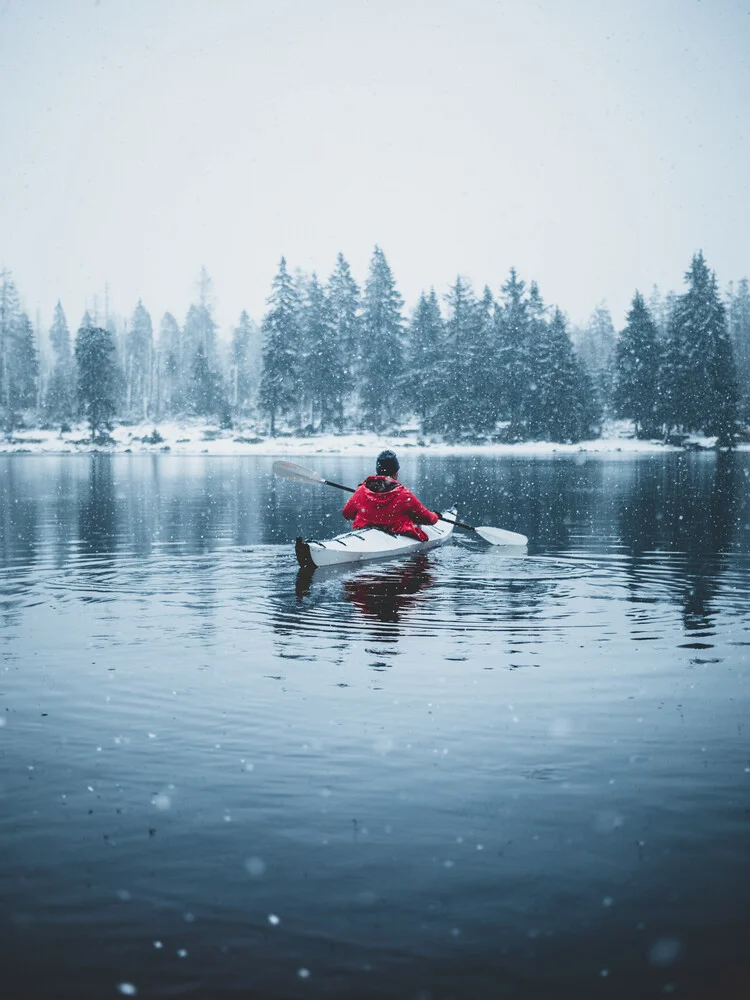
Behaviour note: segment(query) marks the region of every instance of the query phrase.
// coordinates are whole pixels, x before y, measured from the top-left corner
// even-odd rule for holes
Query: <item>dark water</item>
[[[290,541],[298,532],[324,538],[340,528],[341,493],[270,480],[270,460],[160,457],[5,457],[0,468],[0,997],[316,997],[391,998],[680,997],[731,1000],[749,997],[750,761],[747,726],[750,643],[750,456],[674,456],[634,459],[483,460],[422,458],[403,461],[402,475],[432,507],[458,500],[465,519],[525,532],[532,540],[528,557],[511,557],[468,538],[409,561],[298,579]],[[366,470],[361,461],[319,458],[318,466],[329,478],[355,483]]]

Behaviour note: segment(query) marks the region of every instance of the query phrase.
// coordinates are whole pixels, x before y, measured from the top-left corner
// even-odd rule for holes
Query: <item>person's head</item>
[[[399,462],[394,452],[390,450],[384,450],[377,456],[376,463],[376,474],[393,478],[397,478],[399,467]]]

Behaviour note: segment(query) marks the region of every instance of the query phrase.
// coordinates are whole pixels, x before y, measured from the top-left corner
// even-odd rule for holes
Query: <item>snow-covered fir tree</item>
[[[339,330],[335,324],[331,300],[314,272],[307,284],[300,314],[301,338],[304,346],[302,364],[302,396],[309,404],[310,428],[322,431],[330,430],[335,424],[340,430],[345,396],[349,388],[347,361],[344,344],[339,338]]]
[[[194,411],[197,404],[191,394],[195,385],[194,376],[194,364],[199,350],[208,364],[212,366],[216,356],[216,325],[207,306],[200,303],[192,303],[188,309],[181,339],[181,353],[179,369],[182,376],[182,394],[186,407]]]
[[[213,363],[216,357],[217,349],[217,325],[214,319],[215,305],[215,297],[213,281],[204,265],[202,266],[197,283],[198,293],[197,309],[198,313],[198,325],[197,334],[199,341],[203,346],[207,358]]]
[[[327,293],[331,311],[331,321],[334,327],[336,340],[344,366],[343,377],[343,392],[341,400],[341,409],[337,417],[338,427],[343,428],[345,416],[345,405],[347,397],[356,396],[362,357],[362,343],[361,303],[359,286],[352,276],[350,267],[343,254],[338,253],[336,266],[328,281]]]
[[[500,305],[496,312],[496,338],[495,361],[497,376],[494,401],[499,418],[510,422],[509,434],[512,438],[523,439],[528,392],[533,381],[535,364],[530,339],[528,308],[525,282],[519,279],[515,269],[511,269],[509,277],[502,287]]]
[[[435,289],[431,289],[428,295],[421,294],[408,327],[404,358],[404,367],[400,383],[400,390],[404,411],[417,414],[423,433],[436,429],[437,414],[445,394],[442,375],[447,364],[444,323]]]
[[[653,285],[652,290],[647,303],[648,310],[655,325],[660,341],[665,341],[670,311],[672,309],[675,296],[671,291],[666,296],[662,296],[660,289],[657,285]]]
[[[478,318],[479,324],[474,345],[475,357],[474,381],[476,394],[474,424],[475,431],[479,434],[488,434],[494,432],[499,416],[498,374],[495,363],[498,330],[497,305],[489,286],[485,286],[481,298],[478,302]]]
[[[599,405],[606,409],[612,398],[612,384],[616,338],[615,330],[609,309],[602,302],[594,311],[585,327],[580,332],[577,348],[578,355],[586,366],[599,398]]]
[[[546,308],[537,283],[531,280],[526,301],[526,320],[527,328],[525,336],[527,361],[523,369],[524,377],[523,391],[520,407],[520,423],[524,437],[538,438],[543,435],[539,428],[546,426],[549,419],[548,410],[548,402],[543,386],[545,349],[549,355],[550,343]],[[549,356],[554,360],[556,356],[553,351]]]
[[[202,351],[202,358],[197,369],[203,370],[204,360],[213,371],[217,364],[217,325],[214,319],[214,298],[212,281],[204,265],[201,269],[197,284],[197,300],[189,306],[180,340],[180,354],[178,368],[181,379],[180,394],[182,405],[186,410],[194,412],[203,406],[203,401],[194,399],[192,395],[196,385],[195,374],[195,360],[200,347]]]
[[[694,256],[685,277],[688,290],[677,298],[669,322],[664,358],[660,396],[663,408],[663,419],[669,429],[687,432],[699,432],[717,436],[720,445],[731,445],[735,436],[739,395],[735,362],[727,325],[726,310],[720,297],[715,276],[709,269],[702,252],[698,251]]]
[[[441,364],[438,369],[443,395],[437,406],[434,418],[438,428],[454,440],[465,434],[473,435],[484,430],[483,421],[483,408],[478,402],[484,398],[486,369],[488,361],[484,341],[485,328],[482,311],[471,286],[465,279],[459,276],[446,296],[447,314],[444,339],[445,349]]]
[[[78,403],[81,415],[88,421],[93,441],[105,430],[110,430],[116,412],[118,385],[118,375],[114,340],[110,331],[104,328],[89,325],[80,327],[76,336],[75,351]]]
[[[39,374],[39,359],[35,333],[32,322],[26,313],[21,313],[15,340],[14,363],[17,384],[15,390],[15,396],[20,409],[30,409],[35,407],[38,401],[37,390],[37,385]]]
[[[5,396],[5,430],[9,437],[21,420],[22,411],[36,409],[39,371],[39,360],[35,334],[32,323],[26,313],[21,312],[10,338],[9,349],[6,354],[6,368],[8,375]]]
[[[46,388],[44,403],[45,416],[48,420],[62,424],[68,423],[74,419],[76,407],[75,384],[75,368],[71,346],[71,339],[65,313],[59,300],[56,305],[52,325],[49,332],[49,337],[54,355],[54,366]]]
[[[229,426],[231,422],[227,398],[221,373],[211,362],[204,345],[199,343],[191,368],[188,395],[190,403],[190,411],[194,416],[217,419],[223,426]]]
[[[256,375],[253,364],[252,344],[255,328],[246,310],[242,310],[238,323],[233,332],[230,353],[230,400],[236,420],[241,421],[247,418],[252,408],[252,396],[256,381]]]
[[[637,437],[654,437],[659,431],[659,375],[661,360],[661,351],[657,327],[642,295],[636,291],[625,327],[620,334],[616,345],[613,387],[613,406],[615,415],[633,420]]]
[[[3,409],[3,421],[7,433],[11,434],[13,421],[11,401],[11,383],[14,377],[13,366],[13,359],[14,342],[21,312],[19,295],[10,271],[3,269],[0,273],[0,403]]]
[[[21,418],[21,411],[35,407],[39,369],[38,355],[33,327],[27,315],[21,310],[18,292],[10,272],[4,269],[0,274],[0,403],[5,433],[10,437]]]
[[[262,373],[259,392],[259,407],[268,418],[270,435],[275,436],[278,420],[299,406],[299,371],[301,340],[299,319],[300,305],[295,283],[287,268],[286,260],[282,257],[272,285],[272,291],[268,300],[269,308],[262,322],[263,347],[262,352]]]
[[[735,288],[730,288],[728,306],[728,315],[729,329],[737,368],[738,382],[740,390],[742,416],[745,421],[750,421],[750,284],[747,278],[742,278]]]
[[[535,377],[535,415],[532,430],[535,438],[562,442],[574,442],[597,435],[600,415],[591,380],[586,368],[575,352],[564,314],[556,307],[549,322],[538,325],[537,362]]]
[[[163,316],[160,323],[158,342],[158,394],[157,413],[161,416],[174,416],[183,410],[185,403],[184,381],[182,377],[181,362],[183,355],[181,343],[181,333],[177,319],[168,311]]]
[[[140,299],[134,311],[126,338],[125,357],[126,412],[134,418],[145,420],[150,416],[153,385],[153,333],[151,317]]]
[[[366,426],[377,431],[381,431],[398,419],[399,381],[402,370],[403,354],[404,321],[402,316],[403,300],[397,289],[393,275],[381,247],[375,246],[364,291],[362,322],[360,389],[362,410],[361,417]]]

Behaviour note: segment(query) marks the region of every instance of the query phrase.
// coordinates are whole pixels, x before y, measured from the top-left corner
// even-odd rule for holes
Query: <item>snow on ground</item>
[[[626,421],[613,421],[606,426],[604,435],[598,439],[570,444],[547,442],[526,442],[514,444],[448,444],[428,438],[423,439],[415,430],[392,436],[371,433],[325,434],[308,437],[268,437],[251,431],[221,430],[215,426],[193,422],[166,422],[158,424],[119,425],[112,432],[113,444],[98,447],[91,444],[86,425],[76,425],[70,433],[61,434],[55,430],[24,430],[16,432],[11,440],[0,440],[0,453],[69,454],[103,451],[122,454],[164,453],[193,456],[203,454],[219,456],[248,455],[299,456],[326,454],[375,456],[385,446],[403,451],[426,452],[437,455],[459,455],[476,454],[533,457],[554,454],[601,453],[660,453],[681,449],[655,441],[641,441],[632,437],[632,426]],[[695,448],[713,448],[715,438],[690,438],[687,446]],[[749,450],[750,445],[739,446]]]

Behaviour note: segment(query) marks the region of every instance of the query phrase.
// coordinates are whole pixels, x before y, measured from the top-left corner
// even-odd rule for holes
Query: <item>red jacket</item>
[[[360,485],[345,505],[342,512],[345,518],[353,521],[353,528],[357,529],[372,526],[385,527],[392,533],[412,536],[421,541],[427,540],[428,536],[415,522],[432,525],[438,522],[438,515],[424,507],[411,491],[395,480],[385,476],[371,476]]]

